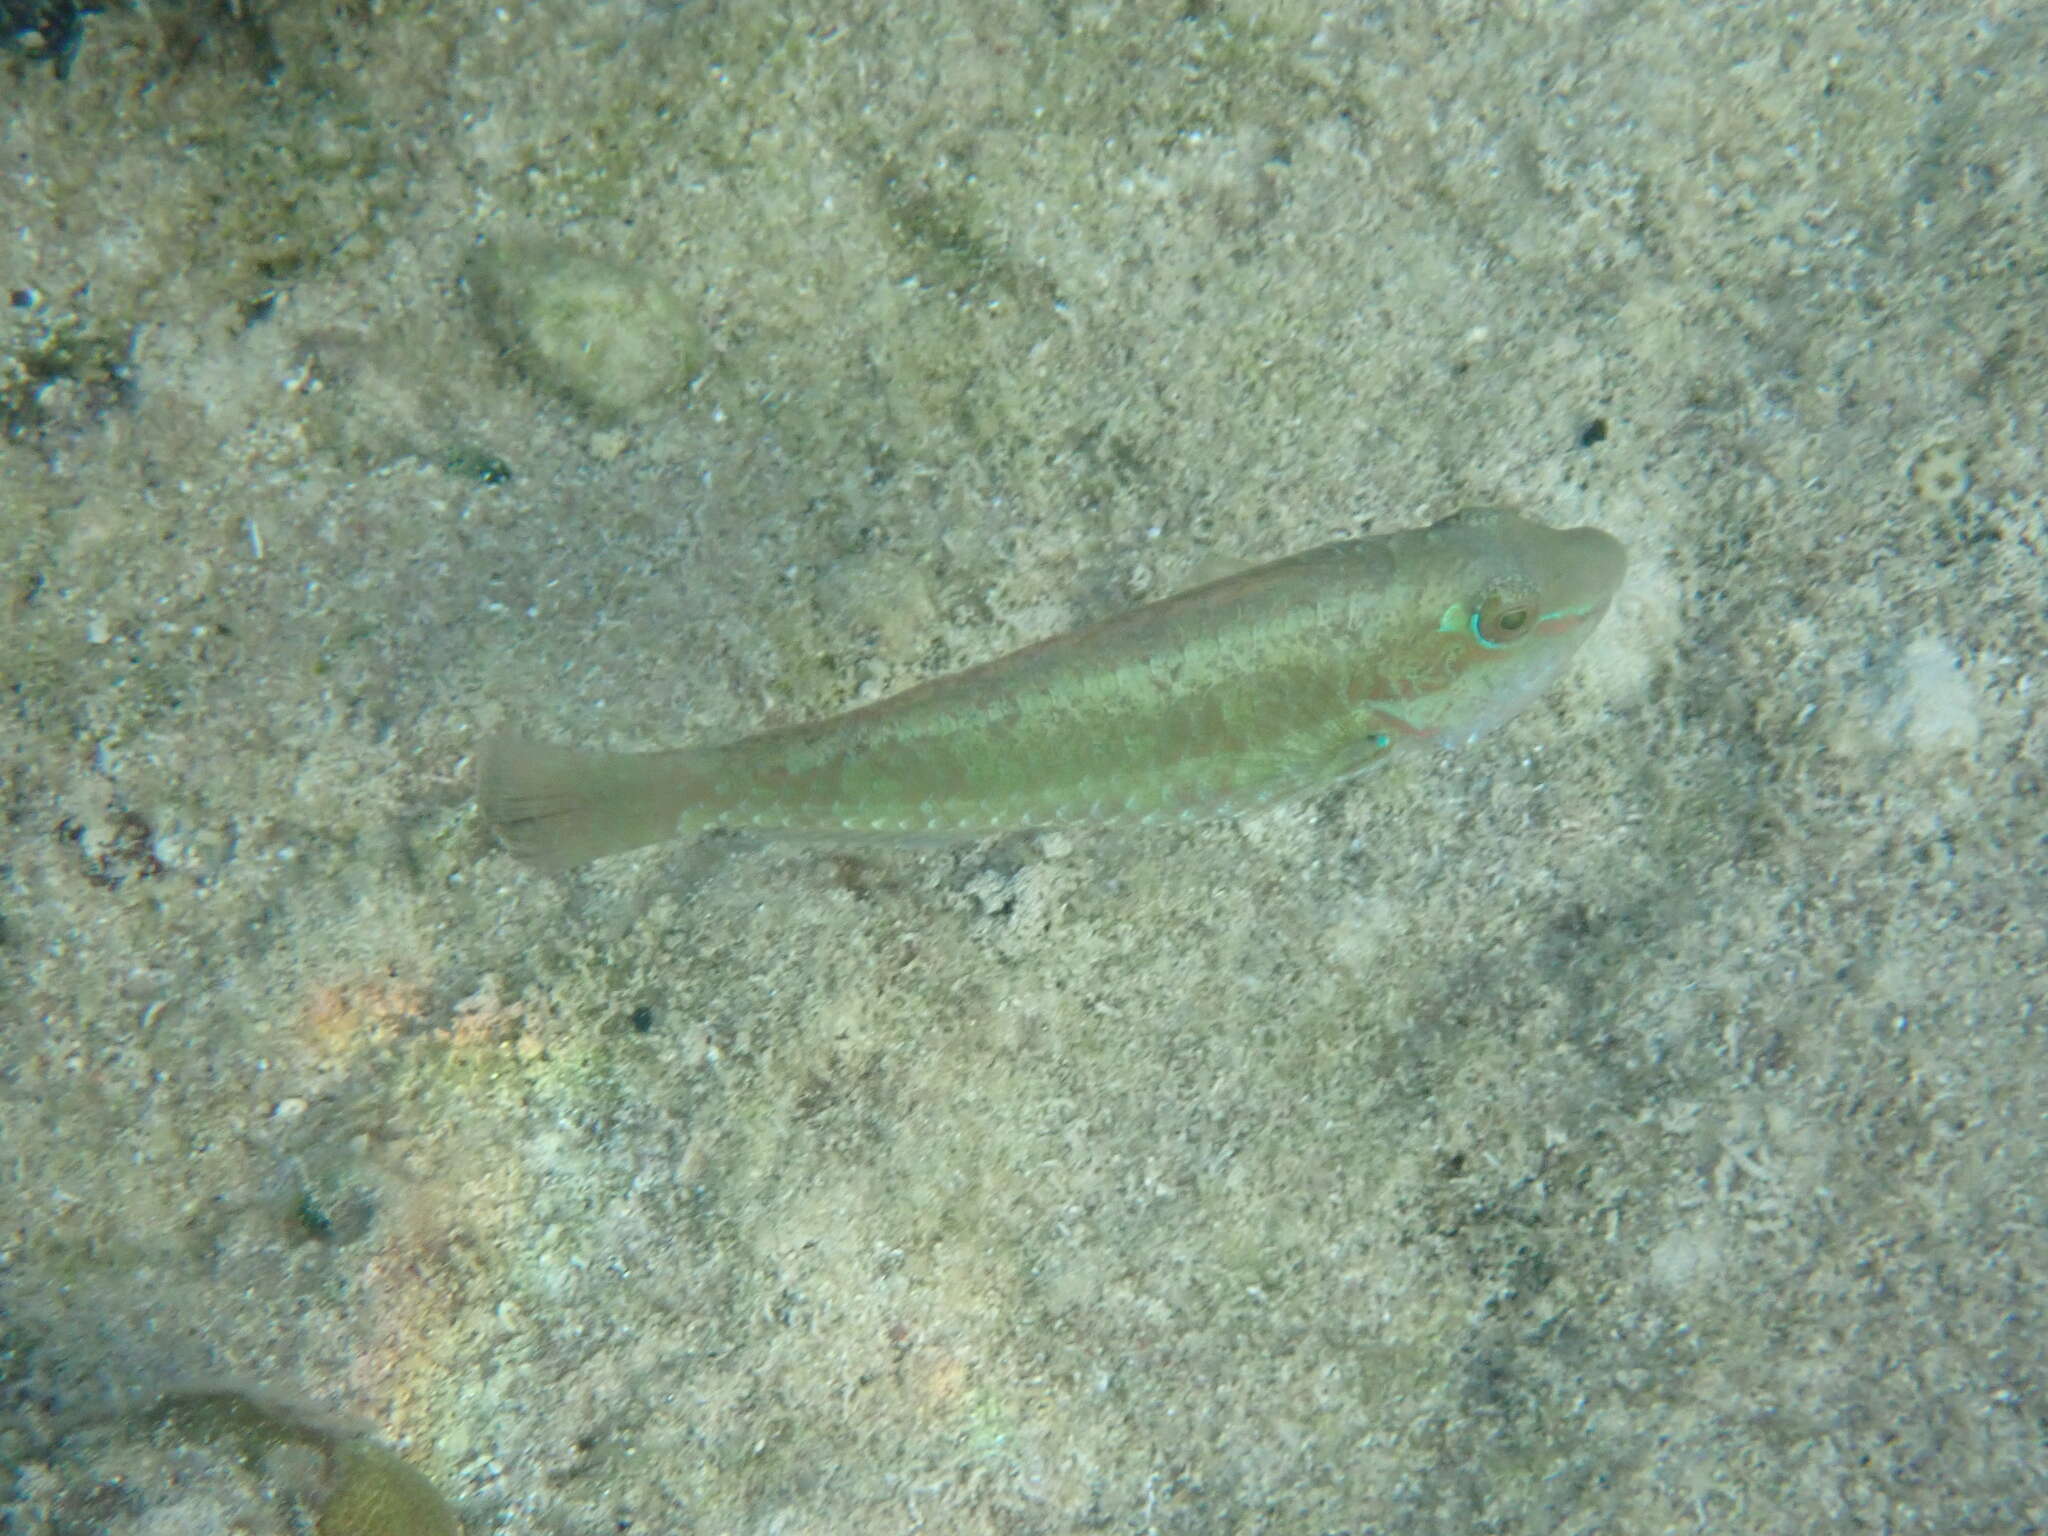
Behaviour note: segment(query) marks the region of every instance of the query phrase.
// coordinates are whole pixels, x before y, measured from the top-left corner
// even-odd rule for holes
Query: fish
[[[1625,547],[1597,527],[1552,528],[1500,507],[1469,507],[1421,529],[1344,540],[1264,563],[837,715],[721,742],[639,752],[595,751],[501,735],[479,753],[478,799],[483,819],[517,858],[550,873],[668,839],[718,830],[829,841],[923,843],[1083,825],[1138,826],[1237,815],[1315,794],[1397,756],[1463,745],[1513,715],[1555,679],[1607,611],[1627,569]]]

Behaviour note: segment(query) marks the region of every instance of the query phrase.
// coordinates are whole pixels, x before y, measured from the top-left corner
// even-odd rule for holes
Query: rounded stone
[[[709,355],[704,325],[674,290],[674,275],[594,255],[559,241],[523,238],[491,241],[477,249],[463,272],[486,326],[516,367],[534,383],[598,418],[616,420],[677,404]]]

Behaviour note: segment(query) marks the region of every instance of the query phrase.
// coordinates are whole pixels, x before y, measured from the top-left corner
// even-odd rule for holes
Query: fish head
[[[1626,551],[1614,537],[1594,527],[1555,529],[1499,508],[1471,508],[1409,535],[1400,535],[1385,617],[1394,631],[1381,674],[1387,712],[1413,732],[1448,747],[1468,742],[1511,716],[1556,678],[1607,611],[1626,572]]]

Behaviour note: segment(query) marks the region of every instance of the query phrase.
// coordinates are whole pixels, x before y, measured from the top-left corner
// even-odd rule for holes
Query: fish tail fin
[[[690,751],[619,753],[585,751],[502,735],[487,742],[480,755],[477,796],[482,815],[515,856],[541,870],[554,872],[672,837],[694,794]]]

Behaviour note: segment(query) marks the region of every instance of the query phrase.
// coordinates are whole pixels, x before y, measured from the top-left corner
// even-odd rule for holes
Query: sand
[[[2048,34],[2022,7],[1087,5],[638,8],[163,7],[90,16],[68,80],[17,59],[0,81],[0,1284],[0,1522],[25,1532],[285,1531],[321,1512],[317,1478],[118,1414],[172,1384],[225,1383],[348,1420],[430,1478],[476,1532],[2016,1532],[2048,1525],[2045,1076],[2048,212],[2041,130]],[[891,850],[705,840],[542,879],[494,846],[471,803],[471,753],[497,728],[625,748],[732,735],[873,698],[1246,562],[1483,501],[1622,538],[1630,581],[1563,686],[1474,746],[1241,824]],[[604,278],[616,302],[558,305],[545,369],[464,283],[482,241]],[[663,325],[708,359],[685,383],[664,373]],[[578,356],[646,378],[578,381]],[[651,327],[573,345],[574,324]]]

